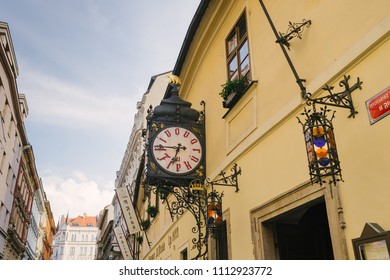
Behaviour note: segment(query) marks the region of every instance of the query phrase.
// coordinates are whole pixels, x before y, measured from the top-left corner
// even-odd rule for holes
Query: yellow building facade
[[[390,65],[390,2],[385,0],[362,1],[296,0],[241,0],[237,1],[201,1],[190,27],[173,71],[183,81],[179,93],[181,98],[192,103],[192,108],[204,110],[200,102],[204,101],[207,152],[206,175],[211,180],[215,180],[223,169],[228,174],[235,163],[241,168],[238,193],[232,188],[215,186],[216,191],[223,192],[223,218],[226,222],[226,254],[229,259],[329,259],[389,258],[388,244],[380,242],[367,247],[357,247],[356,242],[368,224],[374,230],[370,237],[381,236],[388,240],[390,227],[389,180],[390,158],[387,154],[387,144],[390,139],[390,117],[385,117],[390,105],[390,94],[386,90],[390,85],[387,70]],[[351,118],[349,109],[327,105],[329,119],[336,110],[333,121],[334,135],[343,179],[332,185],[326,177],[323,184],[310,181],[305,137],[297,118],[303,121],[305,117],[301,115],[305,109],[313,111],[313,106],[302,95],[301,84],[312,100],[330,95],[325,86],[333,87],[331,92],[342,92],[347,88],[342,82],[348,78],[347,85],[359,85],[351,94],[354,107],[358,114]],[[159,212],[146,232],[151,242],[142,244],[141,255],[143,259],[192,259],[196,254],[196,246],[192,243],[194,219],[189,213],[171,218],[166,203],[157,200],[153,192],[149,199],[159,204]],[[289,23],[309,21],[300,31],[300,37],[291,38],[285,48],[296,72],[302,80],[298,82],[276,38],[260,2],[263,2],[277,31],[287,35]],[[244,93],[231,108],[225,108],[219,94],[227,80],[246,76],[250,82]],[[209,258],[214,258],[218,250],[210,238],[209,247]],[[319,112],[325,106],[317,103],[316,108]],[[372,108],[377,105],[382,107],[373,112]]]

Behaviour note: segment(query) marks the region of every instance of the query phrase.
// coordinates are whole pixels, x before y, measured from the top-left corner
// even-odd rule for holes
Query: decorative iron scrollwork
[[[290,20],[286,34],[279,32],[279,37],[276,41],[276,43],[281,43],[284,45],[290,50],[290,45],[289,41],[294,38],[297,38],[302,39],[302,34],[305,27],[309,27],[311,24],[311,20],[302,19],[302,23],[292,23]]]
[[[292,29],[289,27],[287,36],[282,33],[278,32],[272,20],[270,15],[267,10],[263,0],[258,0],[264,12],[276,38],[276,43],[278,43],[287,61],[299,87],[301,91],[301,95],[303,99],[307,98],[306,88],[304,83],[305,79],[301,79],[286,49],[289,45],[288,41],[295,37],[301,38],[302,30],[305,25],[311,25],[311,21],[305,21],[301,24],[295,26],[291,22]]]
[[[168,186],[160,186],[154,189],[154,192],[158,193],[160,196],[166,203],[172,219],[176,216],[181,216],[188,210],[194,218],[196,223],[191,230],[195,236],[192,240],[193,246],[194,244],[198,251],[197,255],[192,259],[207,259],[208,245],[207,240],[208,236],[206,228],[207,224],[206,218],[207,216],[207,193],[205,189],[201,190],[194,190],[188,187]]]
[[[197,255],[192,259],[207,259],[208,247],[208,237],[214,237],[218,232],[220,223],[222,219],[222,200],[223,194],[216,191],[213,186],[231,186],[236,188],[236,192],[239,192],[238,181],[238,177],[241,173],[241,168],[235,163],[231,169],[231,174],[226,176],[226,172],[221,171],[218,178],[212,181],[209,179],[204,180],[195,179],[187,186],[170,186],[166,185],[152,186],[144,186],[148,189],[150,189],[165,202],[171,216],[172,220],[183,215],[184,213],[189,212],[195,218],[195,224],[190,231],[196,236],[192,238],[192,243],[197,249]]]
[[[221,171],[219,174],[219,178],[212,181],[211,182],[209,178],[206,179],[206,183],[207,185],[216,186],[214,185],[223,186],[231,186],[236,188],[236,189],[235,193],[239,191],[238,182],[238,175],[241,175],[241,169],[239,166],[237,170],[237,165],[235,162],[233,166],[230,170],[231,170],[231,175],[227,176],[225,171]]]
[[[344,75],[344,79],[339,82],[340,87],[345,87],[344,91],[337,93],[332,92],[334,88],[333,86],[325,85],[322,89],[330,93],[329,95],[322,97],[313,99],[309,96],[312,94],[308,94],[307,105],[315,104],[319,104],[349,109],[351,113],[347,118],[354,118],[358,112],[355,110],[352,98],[351,93],[357,89],[362,89],[361,84],[363,83],[359,77],[354,85],[350,86],[349,84],[350,76]]]

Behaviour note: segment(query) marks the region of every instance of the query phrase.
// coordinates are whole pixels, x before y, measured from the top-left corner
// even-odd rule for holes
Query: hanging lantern
[[[207,211],[207,227],[211,234],[211,236],[216,236],[219,232],[220,225],[221,225],[223,221],[222,212],[222,201],[223,193],[221,194],[216,191],[213,188],[212,191],[208,194]]]
[[[208,221],[208,225],[211,226],[215,226],[219,225],[222,221],[222,211],[221,202],[220,204],[219,202],[214,204],[210,203],[208,205],[207,213]]]
[[[318,183],[321,185],[326,182],[326,178],[330,178],[328,182],[334,184],[338,181],[342,180],[341,171],[334,135],[332,122],[335,113],[334,111],[329,120],[327,115],[330,111],[325,107],[321,108],[321,112],[316,112],[316,109],[313,105],[313,112],[305,109],[304,113],[301,114],[307,118],[303,123],[298,117],[298,122],[302,124],[305,141],[311,183]]]

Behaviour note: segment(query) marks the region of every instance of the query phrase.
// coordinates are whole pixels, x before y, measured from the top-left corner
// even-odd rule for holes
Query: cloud
[[[69,128],[93,128],[112,129],[114,123],[119,130],[133,120],[136,109],[136,102],[141,99],[152,75],[172,70],[189,22],[199,1],[195,0],[183,2],[178,0],[161,3],[121,1],[106,5],[105,1],[89,0],[84,2],[75,1],[55,4],[45,0],[28,8],[33,12],[16,21],[15,44],[18,48],[17,56],[21,72],[17,82],[20,90],[26,94],[30,110],[29,120],[35,123],[48,124]],[[45,5],[51,13],[43,13],[42,18],[38,17]],[[171,12],[173,7],[182,11],[174,16]],[[158,18],[158,21],[151,21],[150,18]]]
[[[74,171],[72,175],[67,178],[62,178],[55,175],[44,176],[42,179],[47,198],[50,202],[55,222],[57,222],[61,215],[67,215],[68,212],[70,217],[75,217],[84,213],[86,213],[91,216],[99,215],[99,213],[105,206],[110,204],[114,195],[114,187],[113,182],[109,182],[111,191],[107,190],[101,190],[96,182],[90,180],[80,171]]]
[[[30,109],[30,114],[29,119],[35,122],[46,124],[52,124],[69,127],[84,127],[100,128],[105,126],[109,128],[114,124],[127,124],[136,111],[135,105],[137,100],[137,96],[121,96],[110,93],[105,94],[91,89],[86,89],[45,74],[36,72],[27,72],[24,76],[24,88],[29,89],[27,101]]]
[[[69,212],[70,217],[85,213],[95,215],[112,200],[116,168],[120,166],[136,110],[136,105],[147,88],[151,76],[172,70],[189,23],[200,0],[183,1],[177,0],[155,1],[114,1],[109,4],[103,0],[41,1],[25,1],[22,10],[19,1],[5,1],[2,10],[4,18],[10,25],[15,50],[20,71],[18,78],[18,90],[26,95],[29,111],[26,127],[35,152],[38,169],[42,167],[44,172],[39,172],[56,218]]]

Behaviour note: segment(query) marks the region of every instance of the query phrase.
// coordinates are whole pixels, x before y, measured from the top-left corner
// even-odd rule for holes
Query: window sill
[[[223,102],[223,107],[228,109],[228,111],[224,114],[222,118],[224,119],[229,113],[243,97],[255,84],[257,84],[258,81],[256,80],[252,80],[242,93],[233,93],[235,94],[228,103],[225,99]]]

